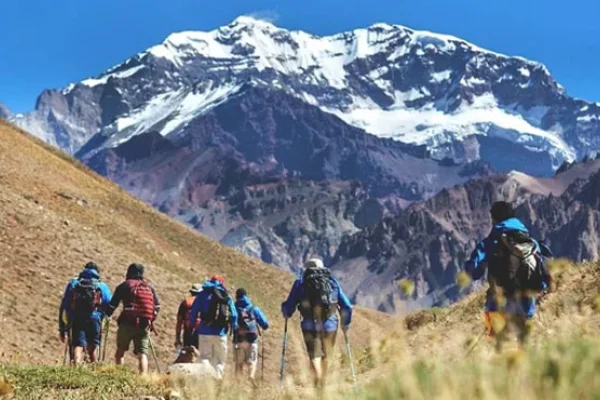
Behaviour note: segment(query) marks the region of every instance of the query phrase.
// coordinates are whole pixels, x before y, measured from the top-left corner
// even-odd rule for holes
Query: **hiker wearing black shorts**
[[[84,351],[86,351],[90,362],[98,362],[98,349],[101,343],[102,331],[102,321],[104,317],[104,310],[111,300],[111,292],[107,285],[100,280],[99,269],[95,263],[89,262],[77,278],[70,281],[65,290],[59,311],[59,323],[60,339],[64,343],[69,339],[70,354],[74,363],[79,365],[84,359]]]
[[[305,270],[302,277],[294,282],[288,298],[282,305],[282,312],[285,319],[291,318],[297,308],[302,316],[301,327],[313,375],[315,387],[323,388],[327,375],[328,365],[327,360],[332,353],[335,344],[339,321],[338,312],[341,318],[341,324],[344,331],[348,330],[352,319],[352,306],[337,280],[331,277],[329,269],[325,268],[321,259],[311,259],[305,265]]]

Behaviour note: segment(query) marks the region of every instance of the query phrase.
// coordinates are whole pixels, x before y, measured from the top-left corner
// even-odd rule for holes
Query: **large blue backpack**
[[[253,305],[248,307],[236,307],[238,315],[238,322],[239,328],[237,333],[240,335],[247,335],[249,334],[254,335],[258,333],[258,325],[254,314]]]

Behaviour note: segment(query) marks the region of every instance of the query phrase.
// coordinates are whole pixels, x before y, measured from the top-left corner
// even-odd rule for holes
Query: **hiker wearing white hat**
[[[175,347],[178,348],[192,346],[198,349],[198,335],[195,334],[195,330],[199,322],[200,321],[196,321],[196,326],[192,326],[189,320],[190,311],[197,294],[202,291],[202,284],[198,283],[192,285],[191,289],[189,291],[190,295],[185,298],[181,303],[179,307],[177,316],[176,335]],[[182,339],[182,330],[183,332],[183,342]]]

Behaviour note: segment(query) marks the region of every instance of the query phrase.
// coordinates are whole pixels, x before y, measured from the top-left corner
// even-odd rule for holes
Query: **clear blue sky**
[[[277,24],[286,28],[301,29],[317,34],[326,34],[367,26],[376,22],[385,22],[459,36],[480,46],[504,53],[522,56],[543,62],[571,95],[600,102],[600,22],[600,0],[307,0],[1,0],[0,7],[0,102],[19,112],[31,109],[38,94],[45,88],[60,88],[71,82],[95,75],[162,40],[171,32],[185,30],[209,30],[229,22],[239,15],[257,13],[274,16]]]

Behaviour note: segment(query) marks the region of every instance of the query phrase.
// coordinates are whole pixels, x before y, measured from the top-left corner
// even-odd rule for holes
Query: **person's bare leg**
[[[88,346],[87,348],[87,352],[89,356],[90,363],[96,363],[98,360],[98,347],[92,347]]]
[[[118,365],[124,365],[124,360],[125,350],[117,349],[116,353],[115,354],[115,363]]]
[[[322,358],[320,357],[316,357],[318,358],[311,359],[310,363],[315,387],[317,387],[321,384],[323,375],[322,370]]]
[[[322,358],[321,365],[322,370],[321,373],[321,380],[323,387],[325,384],[327,379],[328,373],[328,365],[329,365],[327,356],[325,356]]]
[[[75,365],[79,365],[83,363],[84,353],[84,349],[85,348],[77,346],[79,347],[74,347],[73,352],[73,360]]]
[[[139,354],[138,357],[138,368],[140,375],[146,375],[148,372],[148,356],[144,354]]]
[[[252,383],[256,386],[256,382],[255,380],[258,362],[258,342],[254,343],[248,343],[247,351],[248,356],[246,360],[243,360],[247,363],[249,371],[249,378]]]

